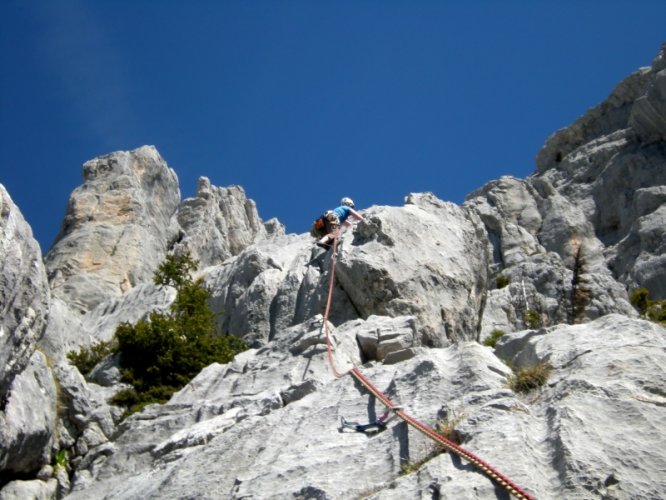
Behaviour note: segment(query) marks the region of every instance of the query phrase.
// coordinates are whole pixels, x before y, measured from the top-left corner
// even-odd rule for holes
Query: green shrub
[[[552,367],[547,363],[538,363],[538,364],[518,370],[514,375],[507,378],[508,385],[514,392],[527,393],[545,384],[550,374]]]
[[[105,357],[114,352],[115,344],[113,341],[99,341],[87,348],[83,347],[78,351],[72,351],[67,354],[67,358],[73,365],[77,367],[80,373],[85,376],[89,374],[96,365]]]
[[[525,311],[523,318],[526,324],[532,329],[536,329],[542,326],[542,319],[540,314],[537,310],[529,309]]]
[[[62,449],[56,453],[55,460],[55,466],[68,470],[69,468],[69,455],[67,451]]]
[[[184,386],[205,367],[214,362],[226,363],[232,360],[236,354],[248,348],[242,340],[234,336],[217,334],[215,326],[215,315],[208,306],[209,291],[204,287],[201,280],[192,281],[189,273],[197,266],[188,253],[181,256],[168,256],[165,262],[159,266],[154,278],[155,284],[175,286],[177,295],[168,313],[152,312],[147,320],[143,320],[134,325],[123,323],[116,330],[115,337],[120,355],[121,380],[132,385],[131,389],[123,390],[112,399],[113,403],[127,408],[130,414],[149,404],[166,402],[172,394]]]
[[[647,311],[647,318],[652,321],[660,324],[666,327],[666,300],[659,301],[655,301]]]
[[[139,411],[149,404],[162,404],[167,402],[170,398],[180,387],[161,386],[145,387],[140,391],[133,387],[121,390],[109,401],[113,404],[126,408],[126,416]]]
[[[483,345],[489,346],[494,348],[497,342],[501,337],[505,335],[505,332],[499,329],[494,329],[487,338],[483,341]]]
[[[632,294],[630,299],[631,303],[637,310],[642,317],[649,320],[666,326],[666,300],[650,300],[648,288],[637,288]]]
[[[499,274],[496,278],[496,285],[497,289],[501,289],[509,285],[510,281],[510,278],[504,275]]]
[[[649,291],[645,288],[637,288],[632,294],[630,300],[631,304],[636,308],[640,315],[644,317],[647,313],[649,301]]]
[[[198,262],[193,259],[188,251],[180,255],[171,254],[167,256],[164,262],[159,265],[157,270],[154,274],[153,279],[154,284],[160,286],[171,286],[179,290],[183,287],[192,284],[190,273],[196,270]]]

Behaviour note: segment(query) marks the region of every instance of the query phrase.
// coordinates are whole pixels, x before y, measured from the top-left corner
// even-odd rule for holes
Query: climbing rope
[[[328,321],[332,299],[333,293],[334,280],[337,252],[337,245],[339,237],[339,233],[336,238],[334,238],[332,250],[330,278],[329,284],[328,295],[325,311],[323,325],[324,326],[327,349],[327,353],[329,365],[331,368],[335,377],[340,378],[346,375],[349,372],[340,372],[336,369],[333,354],[328,327]]]
[[[416,419],[401,408],[396,406],[384,393],[377,388],[355,367],[345,372],[338,371],[335,364],[328,326],[328,321],[332,299],[336,264],[338,235],[334,240],[332,250],[329,288],[323,323],[326,341],[328,361],[333,373],[336,378],[340,378],[348,374],[352,376],[360,383],[377,399],[406,423],[444,447],[448,451],[457,455],[475,466],[512,495],[521,500],[533,500],[534,498],[501,473],[479,457],[466,450]]]

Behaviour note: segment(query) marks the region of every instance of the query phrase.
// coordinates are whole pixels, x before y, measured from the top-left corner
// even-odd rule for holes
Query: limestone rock
[[[653,76],[644,95],[637,99],[632,108],[629,122],[632,128],[643,142],[649,142],[662,141],[666,140],[666,44],[664,44],[659,54],[653,63],[652,68]]]
[[[558,142],[557,135],[544,147],[538,159],[539,167],[533,181],[547,209],[558,196],[565,198],[570,205],[580,207],[577,218],[566,217],[568,229],[561,240],[566,242],[566,233],[585,244],[601,247],[607,267],[612,270],[614,278],[621,281],[628,290],[643,286],[653,289],[654,298],[665,298],[663,285],[666,269],[659,258],[664,235],[663,214],[658,210],[664,203],[662,190],[666,183],[666,155],[663,142],[653,139],[663,133],[659,120],[652,120],[648,107],[654,111],[664,105],[666,98],[662,91],[665,51],[664,47],[650,68],[644,68],[621,84],[605,102],[589,112],[566,130],[565,135],[584,130],[584,134],[563,149],[559,162],[545,161],[561,144],[556,147],[550,142]],[[559,203],[550,213],[561,219],[563,203]],[[624,117],[619,121],[610,119],[611,108]],[[605,126],[599,128],[592,123],[606,122]],[[549,234],[555,235],[559,232],[553,227]],[[624,119],[627,109],[632,115]]]
[[[52,445],[54,444],[57,413],[57,398],[55,381],[43,354],[37,351],[31,357],[28,366],[13,380],[0,413],[0,472],[17,475],[35,473],[44,465],[50,462]]]
[[[117,327],[124,322],[135,324],[139,321],[147,318],[151,311],[167,311],[177,292],[172,287],[158,287],[152,284],[141,284],[122,295],[102,302],[92,310],[83,315],[71,311],[61,299],[52,299],[49,321],[43,337],[39,343],[40,348],[57,363],[65,361],[68,353],[78,351],[83,348],[87,348],[98,342],[111,340]],[[100,370],[98,380],[110,381],[109,374]],[[106,369],[114,370],[113,366],[106,366]]]
[[[666,481],[660,472],[666,465],[664,433],[654,431],[666,425],[666,415],[663,410],[666,400],[663,388],[664,369],[666,360],[666,330],[654,324],[617,315],[608,315],[591,323],[573,326],[559,326],[534,332],[507,335],[500,340],[496,349],[499,355],[507,357],[518,368],[546,361],[554,368],[547,387],[536,401],[532,416],[543,415],[544,420],[539,424],[534,417],[525,435],[558,445],[552,450],[550,465],[559,477],[549,498],[572,498],[590,495],[618,498],[659,498],[666,492]],[[618,436],[618,427],[612,424],[628,417],[631,423]]]
[[[11,481],[0,490],[2,498],[25,496],[57,498],[506,498],[500,487],[463,460],[446,453],[397,418],[390,420],[385,431],[366,436],[340,424],[342,419],[364,423],[377,419],[385,408],[346,372],[356,366],[397,404],[431,428],[438,428],[538,498],[666,498],[664,423],[665,329],[641,320],[628,301],[628,291],[646,285],[653,299],[666,295],[666,171],[662,121],[664,50],[650,68],[643,68],[618,85],[608,99],[550,138],[538,156],[536,173],[524,180],[505,176],[474,191],[461,207],[438,199],[430,193],[409,194],[403,207],[369,207],[360,223],[340,237],[337,256],[315,247],[309,235],[286,235],[277,221],[263,223],[240,187],[218,188],[200,178],[196,196],[179,204],[176,177],[152,147],[104,156],[85,165],[86,183],[74,193],[63,231],[47,260],[54,296],[51,301],[29,229],[2,191],[2,307],[21,305],[2,317],[1,353],[17,367],[3,373],[5,387],[13,387],[2,409],[0,463],[8,475],[28,473],[35,481]],[[108,400],[120,388],[117,359],[106,358],[86,381],[64,358],[67,350],[111,338],[119,322],[144,320],[151,310],[167,310],[176,291],[151,285],[153,271],[166,252],[188,249],[204,266],[200,271],[221,331],[243,337],[252,346],[229,363],[209,365],[164,405],[151,405],[124,420]],[[516,369],[547,361],[552,369],[546,385],[525,396],[510,391],[508,381],[514,374],[502,358]],[[56,449],[70,452],[71,479],[48,459]],[[495,328],[506,332],[493,349],[477,344]],[[48,383],[56,378],[60,391],[56,400]],[[323,318],[331,283],[329,321]],[[131,276],[128,287],[119,286],[122,276]]]
[[[254,201],[246,198],[244,190],[239,185],[222,188],[212,186],[208,178],[202,176],[199,180],[195,197],[184,200],[181,204],[177,216],[178,222],[184,233],[176,248],[181,251],[187,249],[202,267],[220,264],[230,257],[238,254],[249,245],[268,236],[269,232],[274,237],[284,232],[280,225],[270,224],[268,230],[259,217]]]
[[[406,206],[401,208],[377,207],[370,211],[353,234],[350,230],[342,236],[338,255],[330,320],[337,325],[358,317],[414,315],[418,320],[419,335],[414,340],[415,344],[443,345],[458,338],[475,338],[485,285],[486,249],[479,237],[482,233],[480,221],[471,214],[452,204],[445,203],[429,194],[411,196]],[[206,284],[211,289],[213,310],[223,312],[220,326],[223,331],[244,337],[257,347],[273,337],[283,328],[299,323],[324,311],[330,277],[331,253],[313,253],[312,240],[305,235],[273,239],[255,244],[221,266],[206,271]]]
[[[0,500],[24,500],[28,499],[35,500],[50,500],[55,499],[58,491],[58,483],[56,479],[50,479],[46,481],[36,480],[15,480],[10,482],[0,490]]]
[[[43,335],[38,344],[40,349],[55,361],[59,361],[64,360],[67,353],[71,351],[77,351],[81,346],[90,344],[94,341],[92,335],[85,331],[82,322],[82,318],[80,314],[71,310],[61,299],[56,298],[52,298],[50,304],[50,310],[49,319]]]
[[[113,387],[121,383],[120,356],[118,355],[112,355],[106,357],[92,369],[88,376],[88,380],[104,387]]]
[[[104,391],[95,385],[87,383],[79,372],[69,364],[61,363],[54,368],[54,372],[62,388],[62,401],[68,418],[67,422],[82,432],[91,424],[97,425],[108,438],[112,435],[121,412],[119,408],[111,407],[107,404]],[[71,436],[77,436],[79,432],[73,432]]]
[[[151,312],[166,312],[176,297],[176,289],[166,286],[156,286],[151,283],[145,283],[137,286],[120,297],[110,299],[101,303],[94,309],[82,317],[82,326],[94,340],[108,341],[112,338],[118,325],[125,323],[135,324],[139,321],[147,318]]]
[[[61,299],[72,309],[81,313],[89,311],[105,300],[116,297],[141,283],[150,282],[154,271],[164,257],[171,238],[171,221],[180,200],[177,177],[153,147],[146,146],[130,152],[118,152],[97,158],[84,164],[84,184],[72,192],[63,225],[54,245],[45,258],[52,294]]]
[[[353,328],[357,332],[356,337],[366,359],[382,361],[390,354],[407,350],[414,346],[417,335],[416,318],[408,316],[393,318],[374,316],[370,316],[366,322],[359,320],[344,324],[341,328]]]
[[[223,265],[205,270],[205,283],[211,291],[211,308],[222,313],[219,320],[221,331],[242,337],[255,347],[263,345],[284,329],[320,314],[324,311],[329,282],[330,256],[326,254],[314,255],[312,240],[308,235],[289,235],[259,242],[227,261]],[[343,292],[336,286],[332,312],[329,318],[336,324],[358,316]]]
[[[629,230],[628,235],[619,242],[617,246],[608,250],[609,260],[610,265],[621,280],[631,284],[633,288],[646,287],[654,299],[666,297],[666,237],[666,200],[663,200],[660,206],[652,212],[638,218]],[[660,192],[665,189],[657,188]]]
[[[33,237],[31,229],[3,186],[0,184],[0,400],[5,398],[9,387],[16,376],[22,372],[27,366],[36,346],[37,341],[42,337],[49,311],[49,291],[39,245]]]
[[[488,183],[478,190],[468,195],[466,205],[476,211],[485,225],[491,247],[491,253],[493,264],[503,267],[517,264],[536,252],[545,252],[536,236],[544,223],[530,183],[506,176],[498,180]]]
[[[536,157],[537,173],[541,174],[550,169],[566,172],[567,165],[566,160],[567,156],[578,148],[596,139],[610,134],[615,131],[628,128],[630,115],[634,102],[645,93],[651,77],[649,68],[641,68],[617,85],[608,98],[597,106],[591,109],[571,125],[556,132],[550,136]]]
[[[489,293],[486,303],[489,313],[482,318],[482,338],[495,328],[514,330],[527,327],[519,321],[529,308],[543,315],[544,324],[586,321],[614,312],[635,316],[626,292],[639,287],[649,288],[652,299],[666,298],[666,266],[663,258],[666,227],[663,210],[666,181],[666,153],[662,141],[649,140],[631,127],[649,127],[654,133],[660,126],[645,109],[649,105],[653,111],[662,105],[663,97],[660,90],[664,61],[664,48],[651,67],[642,69],[619,84],[606,101],[589,111],[572,125],[554,134],[537,156],[537,172],[524,181],[506,178],[491,182],[468,196],[464,205],[477,212],[484,223],[492,259],[490,278],[509,278],[513,285],[504,293]]]
[[[369,437],[339,427],[340,417],[365,423],[379,416],[384,409],[349,377],[335,379],[327,366],[325,341],[315,322],[293,327],[261,349],[244,352],[228,365],[211,365],[166,404],[153,406],[123,422],[114,444],[116,449],[87,474],[68,498],[78,499],[94,496],[165,498],[206,497],[212,492],[221,497],[288,497],[302,495],[320,498],[397,498],[444,495],[465,498],[504,498],[495,484],[464,461],[439,453],[432,443],[397,420],[389,423],[387,431]],[[362,371],[404,409],[432,428],[440,421],[452,429],[464,448],[475,453],[537,498],[582,498],[605,495],[616,498],[659,498],[666,492],[660,473],[665,460],[663,436],[657,431],[663,424],[664,329],[656,325],[615,314],[584,324],[508,334],[496,352],[511,359],[517,367],[548,360],[554,368],[546,386],[528,397],[517,396],[505,386],[511,372],[489,349],[472,342],[422,351],[410,360],[393,365],[371,364]],[[334,330],[336,346],[343,335],[362,332],[364,324],[353,321]],[[631,432],[616,433],[631,414]],[[426,463],[405,476],[401,471],[425,459]],[[335,349],[336,362],[347,355]]]
[[[344,239],[338,260],[337,276],[342,287],[361,316],[380,315],[396,316],[411,315],[416,316],[419,333],[418,343],[431,346],[442,346],[452,341],[476,338],[482,303],[486,288],[487,248],[482,239],[483,231],[481,221],[471,212],[426,193],[409,195],[403,208],[377,207],[367,213],[365,220],[360,222],[353,236]]]
[[[87,383],[77,369],[65,363],[61,363],[54,367],[54,373],[59,382],[61,390],[60,398],[62,406],[60,413],[61,419],[58,436],[60,441],[56,443],[56,448],[69,450],[70,456],[70,462],[75,469],[82,468],[94,468],[110,454],[114,452],[114,446],[107,442],[114,434],[123,411],[119,408],[109,405],[107,401],[121,386],[108,390],[93,383]]]
[[[381,415],[383,408],[348,377],[336,380],[327,365],[325,341],[316,322],[291,328],[264,348],[243,353],[228,365],[210,365],[166,405],[151,407],[125,422],[115,443],[118,449],[85,484],[71,494],[69,498],[85,498],[102,494],[121,497],[135,496],[175,498],[185,494],[196,497],[205,496],[211,491],[222,497],[285,497],[302,494],[330,498],[348,498],[386,487],[392,479],[399,476],[402,463],[420,460],[433,451],[433,446],[418,433],[397,422],[390,424],[389,430],[372,438],[339,428],[340,417],[364,421]],[[431,349],[409,361],[384,367],[380,365],[364,370],[377,384],[431,425],[435,423],[442,400],[463,395],[468,381],[480,390],[499,390],[507,370],[487,349],[472,343],[445,349]],[[339,350],[340,337],[359,332],[353,323],[334,330],[336,361],[343,365],[349,352]],[[492,492],[492,484],[483,476],[470,472],[473,479],[462,491],[462,495],[480,485]],[[297,346],[296,354],[289,354],[286,346]],[[451,475],[457,467],[446,458]]]

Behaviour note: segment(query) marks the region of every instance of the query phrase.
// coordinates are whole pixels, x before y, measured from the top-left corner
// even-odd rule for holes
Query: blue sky
[[[32,227],[45,253],[51,246],[62,221],[70,192],[82,183],[83,162],[116,150],[130,150],[145,144],[154,145],[179,176],[182,197],[193,196],[198,176],[207,176],[215,186],[242,185],[264,220],[275,216],[292,232],[305,232],[316,215],[335,205],[341,196],[351,196],[360,208],[372,205],[401,205],[409,192],[432,191],[440,198],[459,203],[473,190],[505,174],[524,178],[534,171],[534,157],[548,136],[606,98],[616,84],[638,68],[649,65],[666,39],[666,4],[663,0],[543,1],[242,0],[237,1],[169,0],[1,0],[0,17],[0,179]]]

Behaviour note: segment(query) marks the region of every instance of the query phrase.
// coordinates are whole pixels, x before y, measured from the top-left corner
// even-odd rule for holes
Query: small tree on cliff
[[[214,362],[225,363],[231,361],[235,355],[248,348],[242,340],[231,335],[218,335],[215,326],[215,314],[208,306],[209,291],[203,286],[201,279],[193,280],[190,275],[198,265],[188,252],[181,255],[169,255],[154,274],[154,284],[173,286],[177,291],[177,295],[168,313],[156,312],[151,313],[148,320],[143,320],[134,325],[123,323],[116,330],[117,349],[120,354],[122,381],[132,384],[133,388],[122,391],[113,399],[115,403],[128,407],[129,412],[137,411],[147,404],[154,402],[166,402],[174,392],[180,389],[205,367]]]

